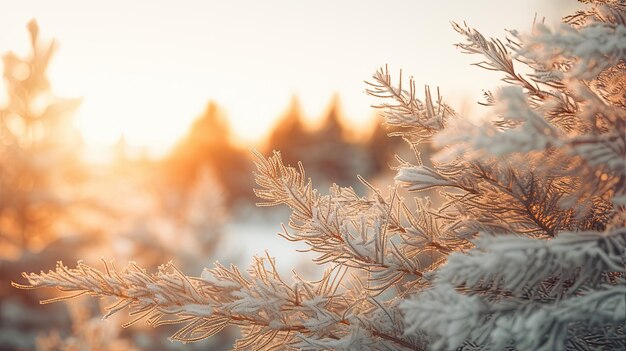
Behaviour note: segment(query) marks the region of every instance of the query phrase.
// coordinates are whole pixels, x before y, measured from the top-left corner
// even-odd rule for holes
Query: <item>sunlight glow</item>
[[[418,83],[442,87],[443,93],[458,110],[467,101],[479,101],[482,90],[495,86],[499,78],[495,73],[487,81],[483,72],[466,67],[477,58],[461,54],[451,44],[461,39],[449,26],[450,19],[478,26],[484,34],[502,37],[506,34],[500,28],[530,28],[536,11],[555,22],[572,8],[572,2],[517,1],[513,2],[459,0],[442,2],[392,1],[382,4],[372,1],[341,1],[294,2],[284,0],[258,1],[188,1],[183,5],[173,1],[130,1],[114,0],[98,3],[67,0],[54,2],[26,0],[11,3],[0,16],[0,51],[14,50],[22,53],[27,43],[24,25],[33,16],[39,21],[44,36],[57,38],[61,45],[50,69],[50,77],[54,89],[60,96],[83,97],[83,103],[76,117],[76,123],[88,144],[113,144],[123,133],[131,144],[148,147],[159,154],[176,143],[209,100],[214,100],[225,110],[237,138],[244,142],[258,141],[285,109],[294,94],[300,98],[306,117],[317,118],[325,110],[332,96],[339,93],[345,114],[351,123],[357,126],[367,125],[373,113],[369,106],[373,101],[363,93],[365,80],[380,66],[389,63],[394,72],[401,68],[407,73],[415,76]],[[492,16],[503,11],[514,12],[516,16]],[[505,18],[516,18],[516,23],[502,22]]]

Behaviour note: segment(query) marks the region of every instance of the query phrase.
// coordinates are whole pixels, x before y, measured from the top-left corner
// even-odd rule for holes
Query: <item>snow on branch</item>
[[[273,257],[264,258],[256,257],[246,277],[233,265],[229,269],[217,263],[214,269],[206,269],[199,278],[186,276],[171,264],[161,266],[157,273],[150,274],[133,263],[119,271],[105,263],[103,272],[80,262],[76,268],[68,268],[59,262],[54,271],[24,274],[29,284],[12,283],[16,288],[27,289],[51,287],[75,294],[43,301],[47,303],[69,299],[82,294],[117,298],[118,302],[107,308],[108,312],[105,318],[128,307],[133,320],[123,326],[128,326],[143,319],[153,327],[165,324],[185,324],[171,339],[185,342],[195,341],[215,335],[228,325],[240,325],[244,335],[236,342],[235,349],[269,349],[288,346],[299,349],[318,344],[328,344],[328,340],[333,339],[337,349],[381,349],[382,345],[391,350],[422,350],[420,338],[402,336],[402,321],[394,304],[374,301],[360,294],[340,293],[345,270],[339,267],[327,271],[318,282],[308,282],[295,275],[293,284],[289,285],[277,274]],[[382,317],[396,315],[393,319]],[[358,330],[359,338],[353,336]]]
[[[538,86],[532,84],[520,74],[516,71],[511,53],[508,51],[507,46],[498,39],[487,39],[479,32],[474,29],[467,26],[462,26],[452,21],[452,25],[455,30],[466,38],[467,42],[456,45],[465,53],[482,55],[485,60],[475,64],[477,66],[490,71],[499,71],[505,73],[505,77],[503,81],[510,84],[521,86],[531,93],[543,99],[546,95]]]
[[[455,182],[441,175],[431,168],[424,166],[416,166],[414,167],[402,167],[398,172],[394,179],[405,187],[410,191],[417,191],[429,189],[435,187],[442,187],[449,186],[454,187],[458,185]]]
[[[447,264],[438,271],[437,279],[463,288],[481,290],[485,285],[493,289],[504,288],[517,296],[529,294],[533,289],[540,288],[538,284],[552,278],[548,295],[560,296],[574,292],[581,286],[592,286],[602,280],[602,275],[611,272],[625,272],[624,253],[619,250],[626,244],[626,229],[622,227],[606,233],[591,231],[574,233],[562,232],[554,239],[546,241],[512,235],[506,236],[482,236],[474,241],[476,248],[464,255],[454,253],[449,256]]]
[[[604,70],[609,67],[614,66],[626,58],[626,26],[621,24],[616,25],[596,22],[581,28],[576,28],[562,24],[557,30],[552,30],[542,24],[537,24],[533,35],[521,35],[513,32],[523,44],[517,52],[520,55],[537,61],[555,64],[563,60],[570,61],[574,66],[567,72],[567,76],[580,79],[594,79]]]
[[[626,11],[626,5],[620,0],[604,0],[594,1],[584,0],[580,2],[594,3],[594,6],[581,10],[577,11],[573,14],[565,17],[563,22],[577,27],[581,27],[594,22],[598,22],[618,24],[626,25],[626,17],[624,14]]]
[[[207,327],[206,321],[215,321],[211,304],[211,297],[203,291],[201,282],[187,277],[170,263],[159,267],[158,273],[149,274],[143,269],[132,263],[119,272],[104,262],[104,271],[98,270],[79,261],[76,268],[71,269],[58,262],[55,270],[40,274],[32,273],[22,275],[28,280],[28,285],[12,283],[14,287],[25,289],[48,287],[54,287],[62,291],[73,292],[74,294],[42,301],[42,303],[50,303],[68,299],[85,294],[114,297],[119,301],[108,307],[105,318],[127,307],[131,308],[129,314],[135,318],[123,326],[127,327],[142,319],[146,319],[147,324],[154,326],[173,323],[187,323],[186,327],[178,332],[171,338],[182,341],[192,341],[206,336],[202,329]]]
[[[468,295],[455,291],[451,285],[441,284],[425,291],[416,299],[405,301],[402,306],[407,322],[407,332],[419,330],[426,331],[435,338],[431,345],[433,350],[446,350],[455,349],[465,345],[469,348],[476,345],[495,350],[513,349],[548,351],[570,349],[614,350],[626,348],[626,331],[624,325],[626,310],[626,302],[623,297],[626,292],[626,285],[623,281],[620,285],[605,285],[593,293],[545,303],[520,299],[508,299],[504,301],[492,302],[478,295]]]
[[[254,177],[261,189],[255,189],[257,196],[266,201],[263,205],[272,205],[285,204],[293,210],[289,222],[292,233],[286,231],[281,235],[286,239],[292,241],[302,241],[309,245],[311,250],[321,255],[315,260],[319,263],[334,262],[368,272],[370,279],[370,289],[379,293],[410,276],[420,280],[423,275],[420,259],[421,250],[415,250],[402,236],[406,231],[400,222],[400,216],[396,208],[402,207],[395,195],[386,200],[379,193],[369,199],[359,198],[351,188],[332,187],[329,195],[322,196],[312,189],[310,181],[304,181],[305,175],[301,164],[299,170],[283,164],[278,152],[267,159],[255,151],[257,170]]]
[[[529,105],[527,97],[519,87],[512,86],[500,89],[495,101],[495,110],[501,118],[497,123],[486,122],[478,126],[468,122],[464,123],[456,128],[449,128],[435,137],[436,145],[452,145],[446,149],[446,156],[442,159],[448,159],[452,156],[458,156],[462,155],[466,158],[481,159],[491,156],[505,156],[512,153],[526,153],[536,150],[543,150],[561,144],[558,130]],[[466,152],[470,149],[474,152]]]

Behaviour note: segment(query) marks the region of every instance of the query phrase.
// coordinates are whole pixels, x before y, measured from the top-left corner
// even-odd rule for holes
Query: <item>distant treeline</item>
[[[255,147],[267,155],[275,150],[280,152],[285,163],[295,165],[302,162],[308,175],[312,178],[316,185],[329,185],[333,182],[341,186],[361,186],[355,176],[356,173],[367,179],[375,178],[388,171],[398,145],[402,142],[401,138],[390,138],[386,136],[392,131],[379,123],[369,135],[363,138],[350,137],[355,131],[342,123],[342,112],[337,98],[333,99],[317,128],[309,128],[305,125],[302,111],[295,97],[286,111],[270,133],[264,145]],[[163,174],[166,185],[186,189],[190,188],[200,174],[207,171],[212,173],[222,187],[228,203],[243,201],[254,201],[251,152],[245,147],[235,143],[227,119],[216,103],[210,102],[201,116],[194,122],[189,131],[163,160]]]

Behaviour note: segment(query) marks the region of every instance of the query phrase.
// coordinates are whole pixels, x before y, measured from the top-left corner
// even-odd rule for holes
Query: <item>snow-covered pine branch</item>
[[[468,52],[484,55],[487,59],[479,66],[507,73],[505,82],[523,87],[502,88],[493,97],[498,120],[478,126],[468,123],[448,128],[433,137],[443,152],[428,177],[401,168],[398,179],[414,189],[437,180],[450,201],[441,208],[442,219],[456,228],[469,227],[475,230],[474,248],[467,253],[452,253],[444,266],[435,272],[432,286],[403,303],[408,332],[418,331],[432,336],[432,349],[470,348],[540,350],[609,350],[626,348],[626,279],[626,210],[623,201],[625,191],[626,129],[625,107],[626,75],[623,20],[626,8],[615,1],[598,2],[598,7],[569,19],[576,24],[553,30],[539,24],[531,34],[513,33],[519,41],[504,45],[498,40],[489,41],[474,30],[454,27],[470,41],[460,47]],[[530,67],[529,79],[515,73],[513,59]]]
[[[309,349],[324,348],[376,350],[423,350],[421,337],[402,336],[403,320],[395,302],[378,301],[366,293],[363,287],[348,289],[342,279],[347,269],[338,266],[325,272],[321,280],[309,283],[296,275],[290,286],[276,272],[274,258],[256,257],[246,276],[233,266],[227,268],[217,263],[213,269],[205,269],[201,277],[187,277],[172,264],[160,266],[158,272],[150,274],[133,263],[119,271],[105,263],[103,272],[80,262],[72,270],[59,262],[54,271],[24,274],[29,285],[13,283],[15,287],[26,289],[53,287],[73,294],[43,301],[47,303],[68,299],[85,294],[101,297],[113,297],[118,301],[108,308],[105,318],[128,307],[133,318],[125,327],[142,320],[154,327],[166,324],[185,324],[171,339],[185,342],[192,342],[215,335],[228,325],[241,326],[243,337],[236,341],[235,349],[272,349],[286,347],[293,349]]]
[[[543,351],[564,350],[620,350],[626,348],[624,324],[626,305],[624,298],[626,287],[623,282],[619,285],[606,284],[599,286],[591,293],[559,300],[552,304],[523,299],[508,299],[494,302],[478,295],[469,295],[457,292],[452,285],[441,283],[421,294],[417,300],[408,300],[403,305],[406,319],[415,323],[408,323],[409,332],[420,331],[432,336],[431,348],[438,350],[462,349],[519,350],[539,350]]]
[[[257,196],[266,201],[263,206],[283,204],[289,206],[292,212],[289,222],[292,233],[286,231],[281,235],[289,241],[302,241],[309,245],[311,251],[321,253],[316,262],[321,263],[334,262],[369,273],[369,283],[367,288],[376,292],[381,292],[410,277],[413,285],[420,282],[423,275],[422,266],[429,266],[420,260],[428,249],[420,250],[407,241],[406,230],[401,224],[400,211],[403,207],[394,193],[386,200],[377,192],[369,199],[358,197],[352,188],[331,187],[329,195],[321,195],[313,189],[310,180],[305,181],[305,174],[302,165],[297,169],[283,164],[278,152],[267,159],[255,151],[257,168],[255,177],[260,189],[255,189]]]
[[[397,86],[393,84],[393,82],[387,66],[380,68],[373,76],[374,82],[365,81],[369,88],[365,91],[370,95],[383,99],[382,103],[372,107],[382,109],[387,123],[392,126],[407,127],[412,129],[412,133],[426,139],[444,128],[448,119],[455,116],[455,112],[447,105],[443,102],[441,97],[438,92],[437,100],[433,101],[429,86],[425,86],[425,97],[423,103],[416,95],[416,89],[414,80],[411,76],[408,83],[408,90],[403,85],[403,79],[402,72],[399,74]]]
[[[626,58],[626,26],[622,24],[612,24],[601,22],[593,22],[578,28],[564,24],[560,26],[557,30],[553,30],[542,24],[536,24],[534,32],[527,35],[520,35],[516,32],[512,32],[522,41],[518,54],[538,62],[543,62],[550,66],[567,61],[569,68],[565,74],[567,78],[588,79],[593,79],[604,70],[617,64]]]

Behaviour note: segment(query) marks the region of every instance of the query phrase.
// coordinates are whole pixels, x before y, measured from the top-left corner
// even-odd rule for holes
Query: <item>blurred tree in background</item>
[[[133,257],[143,264],[155,264],[166,257],[189,269],[206,265],[220,241],[224,222],[227,217],[224,194],[216,175],[201,162],[191,171],[183,167],[188,176],[184,187],[159,187],[154,178],[159,178],[160,163],[142,158],[136,159],[128,155],[128,146],[122,136],[115,147],[113,164],[87,166],[82,158],[83,144],[79,134],[72,124],[72,114],[79,105],[80,99],[66,99],[55,97],[46,73],[57,46],[54,41],[41,40],[37,23],[33,20],[28,25],[32,52],[23,58],[11,52],[3,57],[7,95],[6,104],[0,108],[0,281],[10,282],[23,270],[54,264],[58,260],[73,260],[82,257],[109,255],[125,261]],[[153,330],[123,329],[98,323],[100,305],[87,300],[68,310],[60,305],[41,308],[38,295],[17,293],[6,284],[0,284],[0,350],[32,350],[51,351],[88,349],[101,351],[134,350],[136,345],[148,350],[176,350],[179,346],[162,339]],[[232,156],[234,148],[222,147],[228,140],[229,131],[225,121],[215,120],[215,107],[209,107],[208,125],[199,122],[199,130],[191,134],[191,140],[211,150],[210,156],[223,162],[229,157],[239,160],[239,168],[246,165],[245,152]],[[206,348],[210,345],[232,342],[232,335],[225,334],[225,339],[196,345],[195,349]],[[170,204],[163,199],[179,199],[175,207]],[[201,136],[209,130],[208,139]],[[236,170],[247,176],[248,171]],[[103,235],[104,226],[109,230]]]
[[[58,98],[53,95],[46,73],[51,58],[56,47],[54,42],[42,43],[39,39],[37,22],[31,21],[28,26],[31,37],[32,52],[27,58],[21,58],[12,52],[3,56],[4,72],[8,95],[7,105],[0,110],[0,235],[1,255],[6,256],[24,250],[39,250],[56,237],[58,229],[55,225],[55,221],[68,206],[67,192],[73,183],[82,178],[78,152],[82,144],[79,135],[70,123],[71,113],[79,106],[79,100]]]
[[[163,162],[165,181],[168,185],[181,190],[180,194],[184,196],[206,168],[209,170],[224,189],[227,203],[231,205],[239,200],[252,198],[251,186],[253,182],[251,176],[252,166],[249,160],[247,151],[236,146],[227,120],[215,102],[209,102],[204,112],[191,126],[187,135],[183,137]],[[174,207],[183,199],[170,199]]]
[[[287,163],[295,164],[301,160],[305,160],[308,153],[307,149],[313,142],[311,133],[306,127],[303,118],[303,113],[298,98],[294,96],[291,101],[287,110],[279,119],[270,133],[265,148],[270,149],[283,150],[282,155]]]
[[[294,97],[288,109],[270,133],[265,149],[265,153],[270,153],[274,150],[280,150],[282,159],[288,164],[295,165],[301,161],[309,174],[324,186],[334,183],[343,186],[361,186],[356,176],[357,174],[369,179],[374,178],[382,174],[389,174],[389,165],[393,163],[393,155],[400,150],[401,138],[388,139],[387,135],[390,131],[384,126],[377,122],[374,131],[366,137],[358,139],[354,135],[354,128],[350,128],[344,124],[339,99],[336,95],[331,101],[326,111],[322,116],[320,124],[317,128],[307,128],[303,120],[303,115],[298,100]]]
[[[76,190],[77,185],[85,179],[86,174],[80,159],[82,140],[71,122],[72,113],[79,105],[79,99],[65,99],[54,96],[46,72],[56,48],[56,43],[41,40],[37,23],[33,20],[27,24],[31,42],[31,52],[24,58],[10,52],[3,56],[4,72],[7,94],[7,102],[0,110],[0,281],[8,282],[24,267],[36,267],[42,264],[50,264],[60,259],[74,259],[80,255],[79,249],[89,242],[87,236],[96,233],[96,229],[87,225],[76,212],[78,207],[85,207],[85,202],[79,200]],[[41,329],[52,324],[67,323],[61,308],[49,308],[47,313],[34,312],[30,309],[36,302],[36,297],[24,294],[17,295],[2,283],[0,292],[0,349],[19,347]]]
[[[355,178],[357,174],[367,177],[371,176],[371,168],[370,159],[361,143],[349,141],[349,131],[342,122],[343,118],[339,99],[336,95],[332,100],[322,120],[321,126],[313,132],[311,137],[313,141],[307,150],[307,157],[302,160],[311,175],[324,185],[335,183],[342,186],[353,185],[359,181]]]
[[[385,142],[386,137],[385,127],[377,127],[372,135],[359,139],[351,135],[353,129],[344,125],[338,96],[334,97],[321,119],[320,125],[316,128],[310,128],[305,124],[303,114],[298,99],[294,97],[286,111],[270,132],[266,144],[265,151],[280,150],[285,163],[294,165],[301,161],[307,168],[309,173],[323,185],[329,185],[334,182],[340,185],[361,187],[356,174],[369,178],[373,178],[388,171],[388,166],[394,162],[393,157],[402,138],[392,138],[392,142]],[[228,208],[243,203],[253,203],[255,199],[251,191],[252,183],[252,159],[247,151],[236,145],[233,139],[232,132],[223,113],[215,102],[209,102],[203,114],[193,124],[189,130],[163,162],[162,172],[166,186],[177,190],[166,196],[165,202],[175,210],[184,201],[201,172],[207,171],[212,174],[223,191]]]

